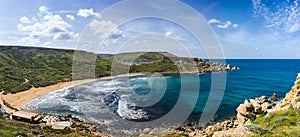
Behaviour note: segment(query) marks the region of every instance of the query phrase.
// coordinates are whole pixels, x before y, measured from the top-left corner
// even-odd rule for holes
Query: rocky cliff
[[[299,73],[295,82],[294,83],[294,84],[291,90],[289,91],[291,92],[288,92],[283,100],[277,104],[273,111],[275,111],[287,109],[291,107],[295,109],[299,114],[300,112],[300,73]]]

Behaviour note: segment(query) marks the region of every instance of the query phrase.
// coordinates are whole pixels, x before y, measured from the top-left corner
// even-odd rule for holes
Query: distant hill
[[[112,74],[117,74],[128,73],[124,68],[128,68],[130,73],[141,72],[153,73],[158,72],[173,73],[177,73],[181,67],[188,71],[194,71],[187,68],[195,62],[185,58],[181,58],[166,52],[156,53],[123,53],[115,55],[105,54],[96,54],[83,51],[78,51],[81,55],[85,55],[89,57],[96,57],[95,65],[86,63],[90,58],[78,57],[74,58],[74,50],[53,49],[45,48],[28,47],[0,46],[0,91],[4,91],[7,93],[14,93],[30,89],[32,86],[37,87],[43,87],[55,84],[59,82],[70,81],[74,73],[72,70],[73,60],[78,61],[82,67],[95,67],[95,72],[85,72],[86,70],[82,70],[75,75],[78,75],[77,79],[93,78],[83,74],[91,73],[97,77],[107,76]],[[210,64],[210,63],[200,59],[195,59],[199,72],[223,71],[227,69],[225,64],[214,63]],[[127,64],[123,62],[132,61],[137,62],[143,62],[140,64]],[[113,64],[115,69],[111,70]],[[179,65],[184,64],[186,65]]]

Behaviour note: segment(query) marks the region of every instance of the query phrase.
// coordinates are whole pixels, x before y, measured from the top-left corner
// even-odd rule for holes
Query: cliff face
[[[277,104],[273,111],[275,111],[287,109],[291,107],[295,109],[299,114],[300,112],[300,73],[299,73],[295,82],[294,83],[294,84],[291,90],[289,91],[291,92],[288,92],[283,100]]]

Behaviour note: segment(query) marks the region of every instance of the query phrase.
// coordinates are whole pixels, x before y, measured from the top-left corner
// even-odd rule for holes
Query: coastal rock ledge
[[[253,136],[258,135],[253,133],[253,129],[258,129],[265,133],[269,131],[265,130],[260,126],[252,123],[255,119],[259,117],[273,115],[281,111],[292,110],[296,110],[300,115],[300,72],[294,84],[294,85],[290,91],[286,95],[282,100],[277,100],[279,99],[279,95],[275,93],[271,97],[263,96],[253,99],[245,100],[244,103],[239,105],[236,110],[237,111],[237,115],[228,120],[205,127],[203,127],[196,129],[189,129],[181,127],[177,129],[170,129],[162,131],[153,129],[152,131],[149,129],[145,130],[144,134],[139,135],[142,137],[152,137],[162,135],[162,134],[172,136],[179,136],[202,137],[236,137]],[[281,118],[281,121],[287,119],[285,118]]]
[[[299,73],[295,82],[294,83],[294,84],[291,90],[289,91],[291,92],[288,92],[283,100],[277,104],[274,110],[275,111],[287,109],[291,107],[295,109],[299,114],[300,112],[300,73]]]
[[[249,123],[251,123],[251,119],[254,119],[257,115],[264,114],[265,114],[272,110],[272,109],[276,104],[275,100],[276,101],[277,101],[279,97],[277,93],[274,93],[273,96],[272,95],[269,99],[267,96],[262,96],[258,98],[248,100],[246,99],[243,104],[240,104],[237,109],[236,108],[238,114],[236,116],[239,123],[239,124],[243,125]]]

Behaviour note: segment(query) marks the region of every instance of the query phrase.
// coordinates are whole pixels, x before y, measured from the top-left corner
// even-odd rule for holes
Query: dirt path
[[[25,84],[29,82],[29,80],[25,78],[25,82],[22,84]]]

